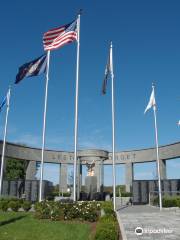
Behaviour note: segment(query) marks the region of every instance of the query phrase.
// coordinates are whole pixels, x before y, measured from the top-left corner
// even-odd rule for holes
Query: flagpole
[[[160,168],[159,152],[158,136],[157,123],[156,109],[156,105],[154,105],[153,108],[154,116],[155,132],[156,147],[157,163],[158,180],[159,198],[159,205],[161,211],[162,209],[162,199],[161,184]],[[152,84],[152,88],[154,92],[155,95],[155,88],[154,84]]]
[[[78,32],[77,39],[77,57],[76,74],[76,85],[75,102],[75,120],[74,137],[74,171],[73,194],[73,200],[76,201],[76,185],[77,163],[77,144],[78,126],[78,99],[79,81],[79,62],[80,44],[80,14],[81,16],[80,12],[78,15],[77,22],[77,28]]]
[[[6,145],[6,137],[7,133],[8,117],[10,105],[11,88],[10,86],[7,94],[7,101],[6,99],[7,103],[6,115],[5,124],[4,133],[3,146],[2,153],[1,162],[1,166],[0,181],[0,197],[2,193],[3,178],[4,162],[5,149]]]
[[[43,178],[44,162],[44,154],[45,142],[46,126],[46,118],[47,108],[48,92],[49,75],[49,68],[50,54],[50,50],[48,50],[47,53],[47,63],[46,76],[46,80],[45,97],[44,109],[43,126],[42,143],[41,161],[40,176],[39,193],[39,201],[40,203],[43,199],[42,198],[42,188]]]
[[[116,209],[116,180],[115,163],[115,115],[114,98],[114,80],[113,63],[113,48],[112,43],[111,41],[110,50],[110,58],[111,70],[112,86],[112,155],[113,171],[113,200],[114,212]]]

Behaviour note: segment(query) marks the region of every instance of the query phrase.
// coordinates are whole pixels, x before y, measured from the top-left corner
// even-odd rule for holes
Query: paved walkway
[[[123,237],[123,240],[140,240],[138,239],[145,240],[180,240],[180,209],[174,209],[168,210],[164,209],[160,212],[158,208],[154,207],[146,206],[130,206],[122,208],[118,211],[118,216]],[[140,229],[135,230],[138,226]],[[134,232],[139,232],[139,235]]]

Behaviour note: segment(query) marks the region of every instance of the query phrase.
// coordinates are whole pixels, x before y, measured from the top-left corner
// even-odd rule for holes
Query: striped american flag
[[[50,30],[45,33],[44,32],[43,39],[44,50],[53,50],[59,48],[68,43],[70,43],[77,40],[78,39],[77,28],[77,19],[69,24],[56,28]]]

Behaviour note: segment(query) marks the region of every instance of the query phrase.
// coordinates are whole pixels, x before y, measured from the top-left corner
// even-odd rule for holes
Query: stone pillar
[[[36,173],[36,161],[30,161],[29,160],[28,165],[26,169],[26,180],[35,180],[36,178],[35,179]]]
[[[166,171],[166,160],[160,160],[160,173],[161,179],[166,179],[167,178]]]
[[[133,163],[129,162],[130,163],[126,163],[125,166],[125,173],[126,187],[126,191],[129,192],[132,190],[132,182],[134,177],[133,168]]]
[[[77,173],[76,177],[77,191],[77,200],[79,200],[80,196],[81,189],[82,183],[82,165],[79,158],[78,157],[77,166]]]
[[[101,161],[96,161],[95,164],[95,175],[97,178],[97,192],[101,192],[103,191],[104,179],[104,173],[103,160],[99,160]]]
[[[100,192],[103,192],[104,191],[103,186],[104,188],[104,162],[105,161],[101,160],[100,174],[101,178],[100,179]]]
[[[60,191],[63,192],[67,192],[67,182],[68,168],[68,164],[61,163],[60,170],[60,184],[59,182],[60,186]]]

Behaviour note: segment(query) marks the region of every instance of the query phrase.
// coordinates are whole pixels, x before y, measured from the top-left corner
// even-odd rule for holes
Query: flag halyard
[[[0,113],[5,105],[9,106],[10,98],[10,89],[9,89],[6,95],[0,104]]]
[[[4,106],[7,102],[7,96],[5,96],[0,105],[0,112],[1,112]]]

